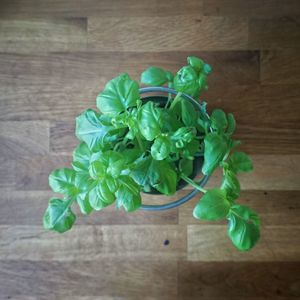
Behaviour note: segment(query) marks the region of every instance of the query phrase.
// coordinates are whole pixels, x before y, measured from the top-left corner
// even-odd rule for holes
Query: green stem
[[[207,190],[204,189],[197,184],[191,179],[184,174],[182,172],[181,177],[182,179],[198,190],[204,193],[208,192],[207,191]]]
[[[171,104],[170,109],[172,110],[178,101],[179,101],[182,94],[182,92],[178,92],[178,94],[176,96],[173,100]]]
[[[168,93],[168,99],[166,104],[164,108],[167,108],[172,98],[172,94],[170,93]],[[171,86],[171,82],[169,82],[168,85],[169,89]]]

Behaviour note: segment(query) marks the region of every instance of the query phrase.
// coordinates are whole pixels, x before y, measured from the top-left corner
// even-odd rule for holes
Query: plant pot
[[[200,191],[194,189],[192,192],[178,200],[166,204],[160,205],[142,205],[140,209],[147,210],[163,210],[173,208],[178,206],[186,202],[192,198]],[[155,92],[161,92],[170,93],[176,96],[177,91],[169,88],[163,87],[149,87],[140,89],[140,94]],[[143,97],[140,99],[144,102],[152,101],[158,103],[160,107],[164,107],[169,97],[158,95],[149,96]],[[189,176],[192,180],[200,173],[203,163],[203,156],[196,156],[193,162],[193,173]],[[189,96],[183,93],[182,97],[191,102],[195,107],[195,109],[198,109],[203,116],[203,117],[208,118],[208,116],[203,113],[201,104]],[[178,191],[182,189],[189,184],[183,180],[179,180],[176,191]],[[204,186],[208,180],[209,176],[204,176],[199,183],[200,187],[204,187]],[[155,189],[152,188],[149,192],[143,191],[143,193],[157,195],[163,195]]]

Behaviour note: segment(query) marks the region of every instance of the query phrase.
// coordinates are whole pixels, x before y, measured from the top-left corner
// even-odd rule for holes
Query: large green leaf
[[[224,219],[227,215],[229,211],[230,207],[230,202],[227,200],[225,191],[216,188],[206,192],[202,197],[195,207],[193,212],[193,216],[198,219],[205,220],[217,220]]]
[[[196,72],[193,68],[192,66],[185,66],[179,70],[176,75],[174,79],[174,87],[177,91],[186,93],[192,96],[193,96],[197,95],[199,91],[198,76]]]
[[[119,177],[120,186],[116,193],[117,199],[117,206],[119,207],[123,206],[124,208],[127,212],[131,212],[139,208],[141,205],[140,186],[129,176],[124,176],[124,175]]]
[[[240,184],[235,173],[229,170],[226,170],[224,175],[221,187],[222,190],[226,191],[227,197],[227,199],[233,202],[240,196]]]
[[[228,145],[227,141],[225,137],[216,133],[210,133],[208,134],[207,134],[204,140],[205,147],[204,150],[204,163],[202,167],[202,173],[206,175],[210,175],[216,168],[222,160],[228,150]]]
[[[72,165],[74,170],[78,172],[88,172],[88,170],[90,162],[91,153],[87,145],[83,142],[81,142],[75,149],[73,152],[73,160]]]
[[[109,81],[106,85],[103,91],[98,95],[97,100],[97,106],[102,113],[106,114],[115,115],[124,111],[130,107],[136,106],[137,102],[140,98],[139,91],[139,86],[136,81],[131,79],[127,73],[124,73]]]
[[[54,192],[63,194],[70,197],[73,197],[77,195],[79,191],[75,184],[75,181],[76,173],[74,170],[66,168],[60,168],[62,169],[57,169],[52,172],[49,176],[49,185],[52,189]]]
[[[116,197],[115,198],[114,192],[111,191],[109,186],[108,185],[106,180],[101,180],[103,181],[98,181],[96,185],[91,189],[88,195],[90,204],[95,210],[100,210],[105,207],[111,204],[115,201]]]
[[[110,145],[110,143],[116,140],[118,136],[122,135],[123,131],[116,129],[108,122],[107,117],[99,114],[92,109],[88,109],[76,118],[76,135],[78,139],[86,143],[89,149],[94,152],[100,150],[104,148],[106,144]]]
[[[162,136],[157,137],[151,147],[151,154],[154,159],[158,160],[162,160],[166,158],[170,154],[172,145],[171,139],[167,136],[160,135]]]
[[[147,69],[141,74],[141,83],[151,86],[161,86],[167,82],[168,80],[168,73],[164,70],[161,68],[151,66]]]
[[[219,109],[214,109],[211,115],[211,127],[221,133],[223,133],[227,127],[228,123],[226,115],[223,110]]]
[[[259,239],[260,235],[260,221],[258,215],[248,207],[240,205],[235,205],[231,207],[230,212],[228,216],[228,230],[227,232],[229,237],[233,243],[238,249],[242,251],[246,251],[252,248],[256,244]]]
[[[60,199],[54,198],[49,199],[49,204],[43,218],[43,225],[45,229],[53,230],[62,233],[70,229],[74,223],[76,219],[76,217],[70,208],[70,201],[63,201]]]
[[[148,102],[142,106],[138,114],[139,128],[140,131],[144,138],[149,141],[153,141],[157,136],[161,134],[161,129],[163,125],[163,120],[161,110],[155,106],[153,102],[150,101]]]
[[[229,165],[231,169],[235,172],[249,172],[253,170],[253,164],[251,159],[246,153],[242,152],[234,152],[231,156],[229,160]]]

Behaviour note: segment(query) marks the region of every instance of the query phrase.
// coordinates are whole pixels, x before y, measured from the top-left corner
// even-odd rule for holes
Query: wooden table
[[[189,0],[157,1],[135,0],[54,0],[1,0],[0,8],[0,299],[70,299],[75,300],[106,299],[147,299],[260,300],[264,299],[283,300],[300,298],[300,191],[300,32],[299,28],[300,4],[298,0]],[[122,72],[128,72],[133,78],[139,79],[139,73],[150,65],[157,65],[175,72],[185,61],[187,55],[198,55],[212,65],[214,71],[209,80],[209,91],[203,95],[210,111],[216,106],[235,114],[238,124],[236,138],[243,141],[242,149],[252,155],[255,167],[254,174],[241,177],[243,191],[241,202],[254,208],[262,216],[262,239],[255,249],[247,253],[239,253],[226,238],[226,227],[224,223],[208,223],[196,221],[191,214],[198,197],[178,209],[162,212],[139,212],[128,214],[109,208],[90,217],[80,216],[73,230],[63,235],[47,232],[41,227],[41,218],[51,192],[48,186],[48,174],[52,169],[70,165],[72,150],[77,143],[74,134],[74,118],[87,107],[95,107],[95,98],[108,80]],[[147,196],[145,202],[161,202],[166,199]],[[209,185],[218,184],[220,177],[212,178]]]

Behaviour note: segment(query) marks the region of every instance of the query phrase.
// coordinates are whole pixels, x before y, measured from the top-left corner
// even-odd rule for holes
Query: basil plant
[[[173,195],[178,188],[179,181],[184,181],[203,193],[193,211],[193,215],[196,219],[213,221],[226,220],[228,225],[227,235],[239,250],[248,250],[256,244],[260,235],[260,221],[258,215],[248,207],[236,203],[240,195],[240,185],[237,174],[241,172],[249,172],[253,168],[251,159],[245,153],[234,150],[241,143],[232,138],[236,125],[234,115],[215,108],[209,116],[206,111],[206,103],[202,102],[200,111],[190,102],[184,98],[183,93],[189,95],[195,99],[199,99],[201,92],[207,89],[207,77],[212,70],[209,64],[196,57],[187,57],[187,64],[174,75],[170,72],[157,67],[150,67],[141,74],[141,84],[151,86],[167,86],[177,91],[176,97],[169,95],[168,100],[162,105],[154,101],[142,101],[139,91],[139,83],[125,73],[118,76],[107,83],[103,91],[97,96],[96,103],[99,110],[87,109],[76,118],[76,136],[80,142],[73,152],[72,167],[54,170],[49,177],[49,184],[53,191],[64,195],[63,199],[51,198],[43,218],[44,228],[62,233],[70,229],[77,219],[72,209],[73,204],[78,206],[82,214],[88,214],[114,204],[119,208],[123,207],[127,212],[133,212],[141,206],[141,192],[156,191],[165,195]],[[223,168],[223,178],[220,186],[207,190],[198,185],[192,176],[195,158],[203,155],[202,175],[211,175],[218,168]]]

